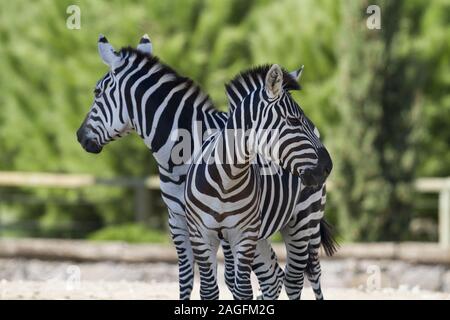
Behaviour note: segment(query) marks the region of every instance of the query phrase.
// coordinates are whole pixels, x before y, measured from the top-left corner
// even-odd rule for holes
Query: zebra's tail
[[[335,232],[333,226],[326,221],[323,217],[320,222],[320,228],[321,244],[327,256],[331,256],[335,253],[336,253],[339,246],[339,244],[335,238]]]
[[[321,244],[327,256],[332,256],[338,249],[339,245],[335,238],[335,233],[332,227],[323,217],[320,222],[320,228]],[[306,266],[305,272],[313,287],[318,284],[318,288],[314,289],[314,291],[319,290],[320,293],[320,283],[318,283],[321,271],[319,260],[319,252],[316,247],[316,250],[310,250]]]

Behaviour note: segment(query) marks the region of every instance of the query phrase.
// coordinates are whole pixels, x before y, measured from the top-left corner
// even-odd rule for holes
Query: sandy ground
[[[21,281],[17,282],[4,282],[0,284],[0,299],[178,299],[178,288],[176,283],[157,283],[151,284],[140,282],[119,281],[121,282],[87,281],[83,282],[77,287],[68,287],[66,282],[62,281],[46,282]],[[423,291],[417,290],[383,289],[379,291],[367,292],[358,289],[336,288],[325,288],[326,299],[332,300],[339,299],[337,300],[396,299],[450,299],[450,294]],[[221,299],[233,299],[226,288],[221,287]],[[311,290],[308,288],[304,290],[303,299],[309,300],[314,298]],[[193,299],[199,299],[198,290],[194,289]],[[284,292],[280,299],[286,299]]]
[[[176,283],[150,283],[122,281],[117,282],[91,281],[81,282],[79,286],[75,287],[68,287],[66,281],[42,282],[27,281],[9,282],[1,282],[0,299],[121,299],[178,299],[178,288]],[[450,299],[450,294],[424,291],[419,290],[383,289],[379,291],[367,292],[358,289],[336,288],[325,288],[326,299],[331,300],[381,300],[437,299]],[[309,300],[314,298],[310,288],[305,288],[302,299]],[[221,286],[221,299],[233,299],[227,290]],[[193,299],[199,299],[198,290],[194,289]],[[286,299],[286,295],[283,293],[280,299]]]
[[[0,261],[0,299],[178,299],[177,266],[163,263],[146,265],[121,265],[109,263],[82,264],[78,265],[67,262],[44,262],[35,260],[29,261],[19,261],[13,259]],[[397,288],[382,288],[378,290],[368,290],[361,287],[357,288],[341,288],[333,286],[333,281],[325,279],[323,286],[324,294],[326,299],[450,299],[450,293],[444,293],[421,290],[417,287],[411,288],[405,286]],[[219,266],[220,299],[232,299],[231,295],[223,283],[223,266]],[[302,299],[314,299],[310,286],[305,286]],[[198,275],[193,292],[193,299],[199,299]],[[253,285],[256,296],[257,281],[253,276]],[[281,299],[287,298],[283,291]]]

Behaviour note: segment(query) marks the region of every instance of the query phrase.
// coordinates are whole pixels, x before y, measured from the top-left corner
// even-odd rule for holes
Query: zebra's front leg
[[[190,299],[194,281],[194,259],[188,231],[186,219],[184,215],[175,214],[169,211],[169,226],[173,242],[177,250],[179,273],[179,296],[180,300],[186,300]]]
[[[263,300],[271,300],[278,299],[280,293],[283,285],[284,273],[281,267],[279,266],[276,255],[270,243],[267,239],[260,239],[257,244],[254,260],[252,266],[252,268],[258,279],[263,295]]]
[[[290,300],[300,300],[304,282],[304,275],[307,267],[309,256],[308,247],[308,243],[301,238],[301,233],[297,233],[287,226],[281,231],[285,243],[287,258],[285,270],[284,283],[286,292]]]
[[[238,242],[232,246],[233,254],[235,258],[235,281],[233,295],[235,300],[253,300],[253,292],[251,282],[251,276],[252,266],[256,249],[257,241],[256,235],[251,237],[244,237]]]

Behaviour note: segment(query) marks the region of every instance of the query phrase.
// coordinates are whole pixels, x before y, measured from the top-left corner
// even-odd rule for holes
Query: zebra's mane
[[[160,61],[158,57],[151,54],[145,53],[136,49],[132,47],[122,47],[119,53],[122,57],[126,57],[135,56],[139,62],[145,59],[150,63],[146,65],[149,69],[155,65],[155,64],[159,64],[167,73],[173,74],[181,78],[188,80],[188,78],[180,76],[176,71],[169,66]]]
[[[161,61],[158,57],[151,54],[145,53],[131,47],[123,47],[119,53],[122,57],[126,57],[135,56],[138,63],[145,59],[149,62],[143,67],[149,70],[155,65],[158,64],[161,68],[161,70],[165,73],[174,75],[179,83],[186,82],[190,87],[194,88],[203,94],[206,100],[210,101],[210,105],[217,109],[210,96],[193,80],[191,78],[179,75],[175,70]]]
[[[266,75],[273,64],[266,64],[251,68],[245,71],[241,72],[225,85],[226,92],[228,99],[230,111],[234,110],[236,106],[242,102],[244,98],[254,91],[263,87]],[[283,86],[284,90],[301,90],[301,86],[298,84],[297,80],[284,69],[282,67],[283,79]]]

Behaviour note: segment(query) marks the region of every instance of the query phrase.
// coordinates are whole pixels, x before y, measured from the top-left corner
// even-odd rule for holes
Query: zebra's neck
[[[200,149],[204,132],[213,128],[222,128],[226,118],[225,114],[215,109],[211,100],[191,79],[180,76],[173,70],[159,61],[156,57],[144,55],[131,49],[126,49],[123,54],[127,55],[126,62],[117,72],[121,77],[121,89],[123,102],[127,105],[128,114],[133,128],[143,139],[145,143],[152,151],[159,166],[170,172],[174,167],[188,163],[191,155]],[[173,154],[174,150],[177,146],[182,149],[181,154]]]
[[[241,118],[231,114],[224,129],[217,136],[215,140],[211,145],[212,150],[211,155],[212,159],[207,159],[209,164],[213,161],[215,169],[210,172],[216,172],[215,178],[215,182],[219,184],[223,193],[228,193],[232,194],[242,190],[239,188],[245,186],[250,188],[253,184],[248,182],[256,178],[253,166],[256,155],[249,147],[248,141],[249,137],[246,135],[245,126],[240,125]]]

